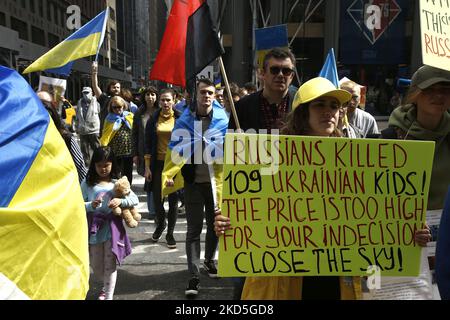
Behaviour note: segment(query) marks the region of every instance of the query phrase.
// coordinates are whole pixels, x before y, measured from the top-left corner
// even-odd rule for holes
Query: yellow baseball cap
[[[308,103],[320,97],[324,96],[333,97],[337,99],[341,105],[345,104],[351,100],[352,96],[350,93],[344,90],[337,89],[332,82],[325,78],[319,77],[310,80],[304,83],[298,90],[294,98],[292,106],[292,111],[302,104]]]

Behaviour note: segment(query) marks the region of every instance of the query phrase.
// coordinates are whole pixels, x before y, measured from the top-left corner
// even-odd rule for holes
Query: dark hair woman
[[[160,108],[149,121],[146,126],[145,147],[145,176],[147,181],[151,182],[155,209],[156,213],[156,228],[152,236],[154,242],[158,241],[166,227],[166,213],[163,205],[162,186],[162,173],[164,166],[164,162],[171,136],[172,131],[175,125],[175,121],[180,115],[179,111],[173,109],[175,101],[175,92],[170,89],[166,89],[161,92],[159,99]],[[176,248],[176,243],[173,234],[177,218],[177,208],[178,200],[176,192],[168,195],[169,205],[169,210],[167,214],[168,226],[166,237],[168,248]]]
[[[158,108],[158,91],[154,86],[149,86],[142,92],[141,99],[141,106],[135,114],[134,117],[132,133],[133,147],[133,161],[136,165],[137,171],[140,176],[144,177],[145,171],[144,155],[145,151],[145,126],[153,117]],[[151,188],[151,183],[145,179],[144,188],[147,194],[147,206],[149,214],[149,218],[154,218],[155,214],[153,195]]]

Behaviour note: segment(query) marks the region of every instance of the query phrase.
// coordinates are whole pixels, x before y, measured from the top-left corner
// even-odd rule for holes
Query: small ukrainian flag
[[[84,57],[95,55],[98,53],[103,42],[107,23],[109,9],[107,9],[101,13],[69,37],[31,64],[22,74],[47,70],[50,72],[68,75],[72,66],[74,61]]]

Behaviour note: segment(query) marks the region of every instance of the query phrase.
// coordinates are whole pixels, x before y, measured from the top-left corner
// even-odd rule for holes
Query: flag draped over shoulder
[[[322,77],[327,79],[331,81],[336,87],[337,88],[339,88],[339,80],[336,63],[335,57],[334,50],[335,49],[331,48],[327,56],[326,60],[322,69],[320,73],[319,72],[319,77]]]
[[[0,219],[0,299],[14,298],[19,292],[21,297],[40,300],[85,299],[88,289],[89,269],[87,220],[76,168],[64,141],[51,120],[48,113],[31,88],[17,72],[0,66]]]
[[[176,121],[166,155],[164,167],[162,175],[162,185],[163,195],[169,194],[183,188],[184,182],[180,170],[187,163],[201,163],[202,159],[209,164],[209,168],[215,203],[217,205],[221,203],[221,198],[223,166],[223,153],[224,139],[228,126],[229,119],[224,109],[220,106],[218,102],[214,100],[213,105],[213,117],[208,129],[203,135],[201,121],[196,120],[195,114],[188,107],[177,121]],[[165,187],[167,179],[174,179],[175,187]],[[206,147],[203,153],[203,146]]]
[[[85,57],[97,54],[103,42],[104,38],[109,11],[109,9],[106,9],[85,25],[69,37],[42,56],[33,63],[23,72],[24,74],[39,71],[45,71],[65,75],[69,74],[75,60]]]
[[[132,129],[133,123],[133,113],[126,111],[124,111],[122,115],[118,115],[110,113],[106,118],[104,124],[102,135],[100,139],[100,144],[103,146],[107,146],[115,136],[122,126],[123,125],[127,126],[130,129]]]
[[[223,48],[220,43],[206,0],[175,0],[171,10],[161,45],[154,65],[151,71],[150,79],[155,80],[159,80],[179,86],[186,87],[187,80],[194,78],[202,70],[224,52]]]

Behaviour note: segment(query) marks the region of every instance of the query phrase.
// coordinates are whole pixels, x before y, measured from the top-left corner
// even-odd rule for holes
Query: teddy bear
[[[131,228],[137,227],[138,223],[141,219],[141,215],[138,212],[134,207],[128,208],[124,208],[118,207],[112,210],[113,214],[117,216],[121,216],[125,221],[126,225]],[[115,198],[123,198],[130,193],[131,187],[129,182],[126,176],[125,176],[116,181],[113,189],[113,193]]]

